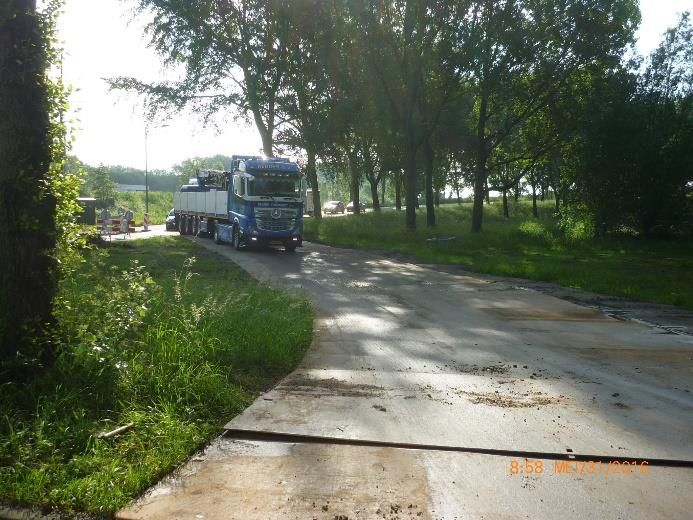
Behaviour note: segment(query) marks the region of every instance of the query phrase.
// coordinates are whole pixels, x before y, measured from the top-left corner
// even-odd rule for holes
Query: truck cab
[[[302,177],[298,165],[282,158],[240,157],[232,157],[233,169],[229,194],[229,221],[237,226],[240,240],[247,245],[262,245],[269,246],[282,245],[290,250],[302,245],[303,221]]]

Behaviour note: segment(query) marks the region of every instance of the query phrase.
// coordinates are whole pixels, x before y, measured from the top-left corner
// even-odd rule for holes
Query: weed
[[[106,252],[92,252],[85,263],[64,281],[55,307],[59,325],[55,338],[63,340],[55,367],[28,385],[3,385],[0,389],[0,499],[7,502],[73,511],[111,514],[184,460],[219,431],[225,423],[251,403],[255,396],[297,365],[311,340],[312,312],[309,303],[257,283],[232,264],[192,244],[174,237],[113,246]],[[134,428],[110,440],[102,439],[97,435],[133,421]]]

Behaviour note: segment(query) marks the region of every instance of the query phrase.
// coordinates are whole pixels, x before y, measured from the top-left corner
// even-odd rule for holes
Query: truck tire
[[[190,235],[191,233],[191,219],[189,215],[186,215],[185,218],[184,223],[185,235]]]
[[[197,236],[199,233],[199,217],[195,216],[192,220],[194,220],[192,222],[193,230],[192,231],[194,236]]]
[[[179,215],[178,220],[178,226],[179,234],[181,235],[185,235],[185,224],[186,224],[184,215]]]
[[[213,238],[214,236],[214,241],[217,245],[221,245],[222,243],[221,239],[220,239],[218,226],[215,223],[214,227]]]
[[[242,248],[241,243],[240,232],[238,226],[234,226],[233,229],[232,235],[233,239],[233,245],[235,249],[240,251]]]

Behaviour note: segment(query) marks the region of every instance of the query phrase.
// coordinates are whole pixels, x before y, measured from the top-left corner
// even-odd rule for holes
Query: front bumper
[[[262,248],[273,247],[284,247],[289,248],[298,247],[302,247],[302,236],[282,237],[274,237],[247,235],[245,237],[246,246]]]

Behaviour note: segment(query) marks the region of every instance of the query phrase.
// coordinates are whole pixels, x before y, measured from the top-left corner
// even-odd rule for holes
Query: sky
[[[103,78],[122,76],[130,76],[146,81],[175,80],[175,73],[164,69],[156,52],[148,47],[143,31],[145,21],[132,15],[133,2],[128,0],[67,0],[59,27],[59,35],[64,47],[63,78],[75,90],[70,98],[76,138],[72,153],[88,164],[117,164],[143,169],[145,165],[145,124],[140,101],[134,93],[110,92]],[[146,157],[149,169],[168,169],[187,158],[201,156],[260,153],[262,144],[254,127],[235,120],[232,113],[220,116],[218,128],[206,127],[194,114],[182,113],[166,122],[166,127],[149,126]],[[693,11],[693,0],[641,0],[642,21],[638,34],[638,52],[646,55],[657,46],[664,31],[676,22],[678,13],[687,10]]]

